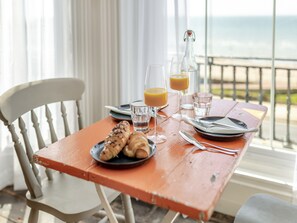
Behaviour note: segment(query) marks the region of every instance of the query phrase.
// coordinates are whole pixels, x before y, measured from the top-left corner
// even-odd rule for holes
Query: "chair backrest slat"
[[[19,139],[15,131],[14,125],[12,124],[11,124],[7,126],[11,134],[17,156],[19,160],[20,164],[28,190],[29,190],[32,197],[37,198],[42,196],[42,192],[41,187],[32,170],[30,166],[30,163],[26,155],[23,147],[19,140]]]
[[[62,100],[61,105],[61,114],[63,119],[64,127],[65,137],[70,135],[69,125],[68,124],[67,115],[66,108]]]
[[[33,111],[35,110],[31,110],[31,120],[33,124],[34,129],[35,131],[38,144],[39,149],[41,149],[45,147],[45,143],[40,130],[38,119],[35,112]],[[50,169],[46,168],[45,171],[47,176],[49,180],[51,180],[53,179],[52,174]]]
[[[45,147],[45,143],[40,130],[39,125],[38,119],[35,112],[33,111],[35,110],[31,110],[31,119],[36,135],[39,149],[41,149]]]
[[[37,143],[32,143],[28,129],[32,126],[24,123],[26,119],[21,116],[30,112],[33,125],[38,145],[38,149],[43,149],[46,145],[44,140],[48,138],[42,136],[42,132],[49,132],[47,131],[41,131],[40,124],[38,119],[34,110],[39,108],[45,106],[45,116],[48,123],[47,127],[49,131],[52,144],[58,139],[57,131],[55,131],[54,127],[52,114],[48,105],[52,103],[60,104],[61,108],[62,117],[64,124],[65,137],[66,136],[70,135],[69,122],[68,124],[66,108],[63,102],[72,101],[76,103],[77,111],[76,110],[79,129],[82,129],[82,123],[79,103],[85,88],[83,81],[75,78],[54,78],[50,79],[30,82],[16,86],[12,88],[0,96],[0,118],[8,128],[13,140],[16,153],[20,163],[27,187],[32,197],[36,198],[42,196],[42,190],[40,182],[39,172],[37,166],[33,161],[33,152],[37,150],[33,146]],[[18,120],[20,132],[23,137],[19,137],[12,122]],[[48,168],[45,173],[50,181],[52,179],[51,172]],[[23,138],[24,146],[19,138]],[[40,119],[41,124],[43,125],[43,119]]]
[[[23,137],[23,139],[25,146],[27,156],[32,168],[34,174],[36,178],[39,183],[40,184],[41,184],[41,180],[39,176],[39,172],[36,166],[36,165],[33,161],[33,152],[31,144],[29,140],[25,123],[22,117],[21,117],[17,120],[19,120],[19,127],[21,131],[21,133]]]
[[[45,105],[46,116],[49,127],[50,132],[51,140],[52,143],[56,142],[58,138],[57,139],[57,135],[53,125],[53,121],[51,112],[49,108],[48,109],[48,105]]]
[[[81,113],[80,104],[78,100],[76,102],[77,111],[78,125],[80,131],[83,127],[82,117]]]

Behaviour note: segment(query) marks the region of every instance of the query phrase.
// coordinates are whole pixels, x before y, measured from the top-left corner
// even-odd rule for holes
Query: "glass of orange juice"
[[[185,95],[187,88],[188,90],[189,84],[189,77],[187,72],[182,72],[181,66],[182,60],[182,58],[178,56],[174,56],[171,61],[170,72],[170,88],[174,90],[178,91],[178,98],[177,102],[178,108],[178,112],[180,111],[181,107],[182,96]]]
[[[163,135],[157,133],[157,109],[167,104],[168,96],[165,75],[165,69],[163,65],[157,64],[152,64],[147,67],[145,79],[144,92],[144,101],[146,105],[151,107],[153,112],[155,122],[154,129],[154,134],[147,137],[152,141],[157,144],[165,142],[167,138]]]

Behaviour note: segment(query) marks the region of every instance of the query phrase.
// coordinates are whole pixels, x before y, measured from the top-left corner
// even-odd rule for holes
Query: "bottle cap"
[[[185,41],[189,38],[191,38],[194,42],[196,38],[195,36],[195,32],[192,30],[186,30],[184,34],[184,41]]]

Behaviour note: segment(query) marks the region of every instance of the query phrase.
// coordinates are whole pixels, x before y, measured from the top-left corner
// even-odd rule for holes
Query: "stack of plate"
[[[124,120],[131,121],[131,117],[130,104],[123,104],[125,105],[115,106],[104,106],[110,110],[110,114],[114,119],[119,120]]]
[[[122,104],[124,105],[116,106],[106,106],[104,107],[110,110],[110,114],[114,119],[119,120],[124,120],[131,121],[131,115],[130,104]],[[159,111],[168,106],[168,104],[166,104],[166,105],[159,108],[158,111]],[[135,102],[140,101],[142,100],[136,100],[138,101],[133,101]]]
[[[214,140],[230,140],[235,139],[241,137],[244,133],[257,131],[258,129],[252,128],[254,129],[248,129],[246,124],[243,122],[239,120],[232,118],[217,116],[211,116],[209,117],[204,117],[197,120],[196,120],[189,118],[184,119],[186,122],[194,126],[194,128],[201,136]]]

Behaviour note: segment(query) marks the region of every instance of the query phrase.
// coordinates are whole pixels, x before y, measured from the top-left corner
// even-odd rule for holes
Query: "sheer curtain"
[[[183,38],[184,33],[188,28],[188,7],[191,7],[188,0],[152,0],[148,1],[142,0],[119,0],[120,28],[120,84],[121,88],[120,95],[120,99],[121,103],[128,103],[134,100],[143,99],[143,84],[147,65],[154,63],[163,64],[169,71],[169,62],[173,55],[179,53],[184,53],[185,45]]]
[[[0,0],[0,95],[11,87],[24,82],[47,78],[62,76],[70,76],[73,72],[72,43],[68,41],[71,35],[71,23],[69,7],[70,1],[52,1],[48,0],[12,1]],[[0,129],[0,188],[14,183],[15,189],[24,188],[23,178],[17,161],[13,154],[12,144],[7,130],[1,122]]]
[[[134,100],[143,99],[143,87],[146,68],[148,64],[161,64],[166,65],[167,55],[167,0],[149,0],[151,1],[141,0],[137,1],[133,0],[119,0],[120,26],[120,81],[121,85],[120,98],[121,103],[129,103]]]
[[[84,104],[82,110],[85,115],[85,126],[92,123],[108,114],[104,106],[110,104],[119,104],[119,49],[118,13],[119,0],[80,0],[78,1],[72,1],[73,35],[74,74],[85,81],[86,89],[83,100]]]
[[[41,79],[57,77],[67,77],[74,76],[84,80],[86,87],[82,105],[85,127],[108,114],[103,105],[119,103],[119,95],[118,36],[118,0],[79,0],[75,1],[67,0],[16,0],[10,1],[0,0],[0,95],[11,87],[20,83]],[[13,184],[16,190],[25,188],[21,171],[17,160],[14,156],[10,137],[6,128],[1,122],[0,127],[0,188]]]

